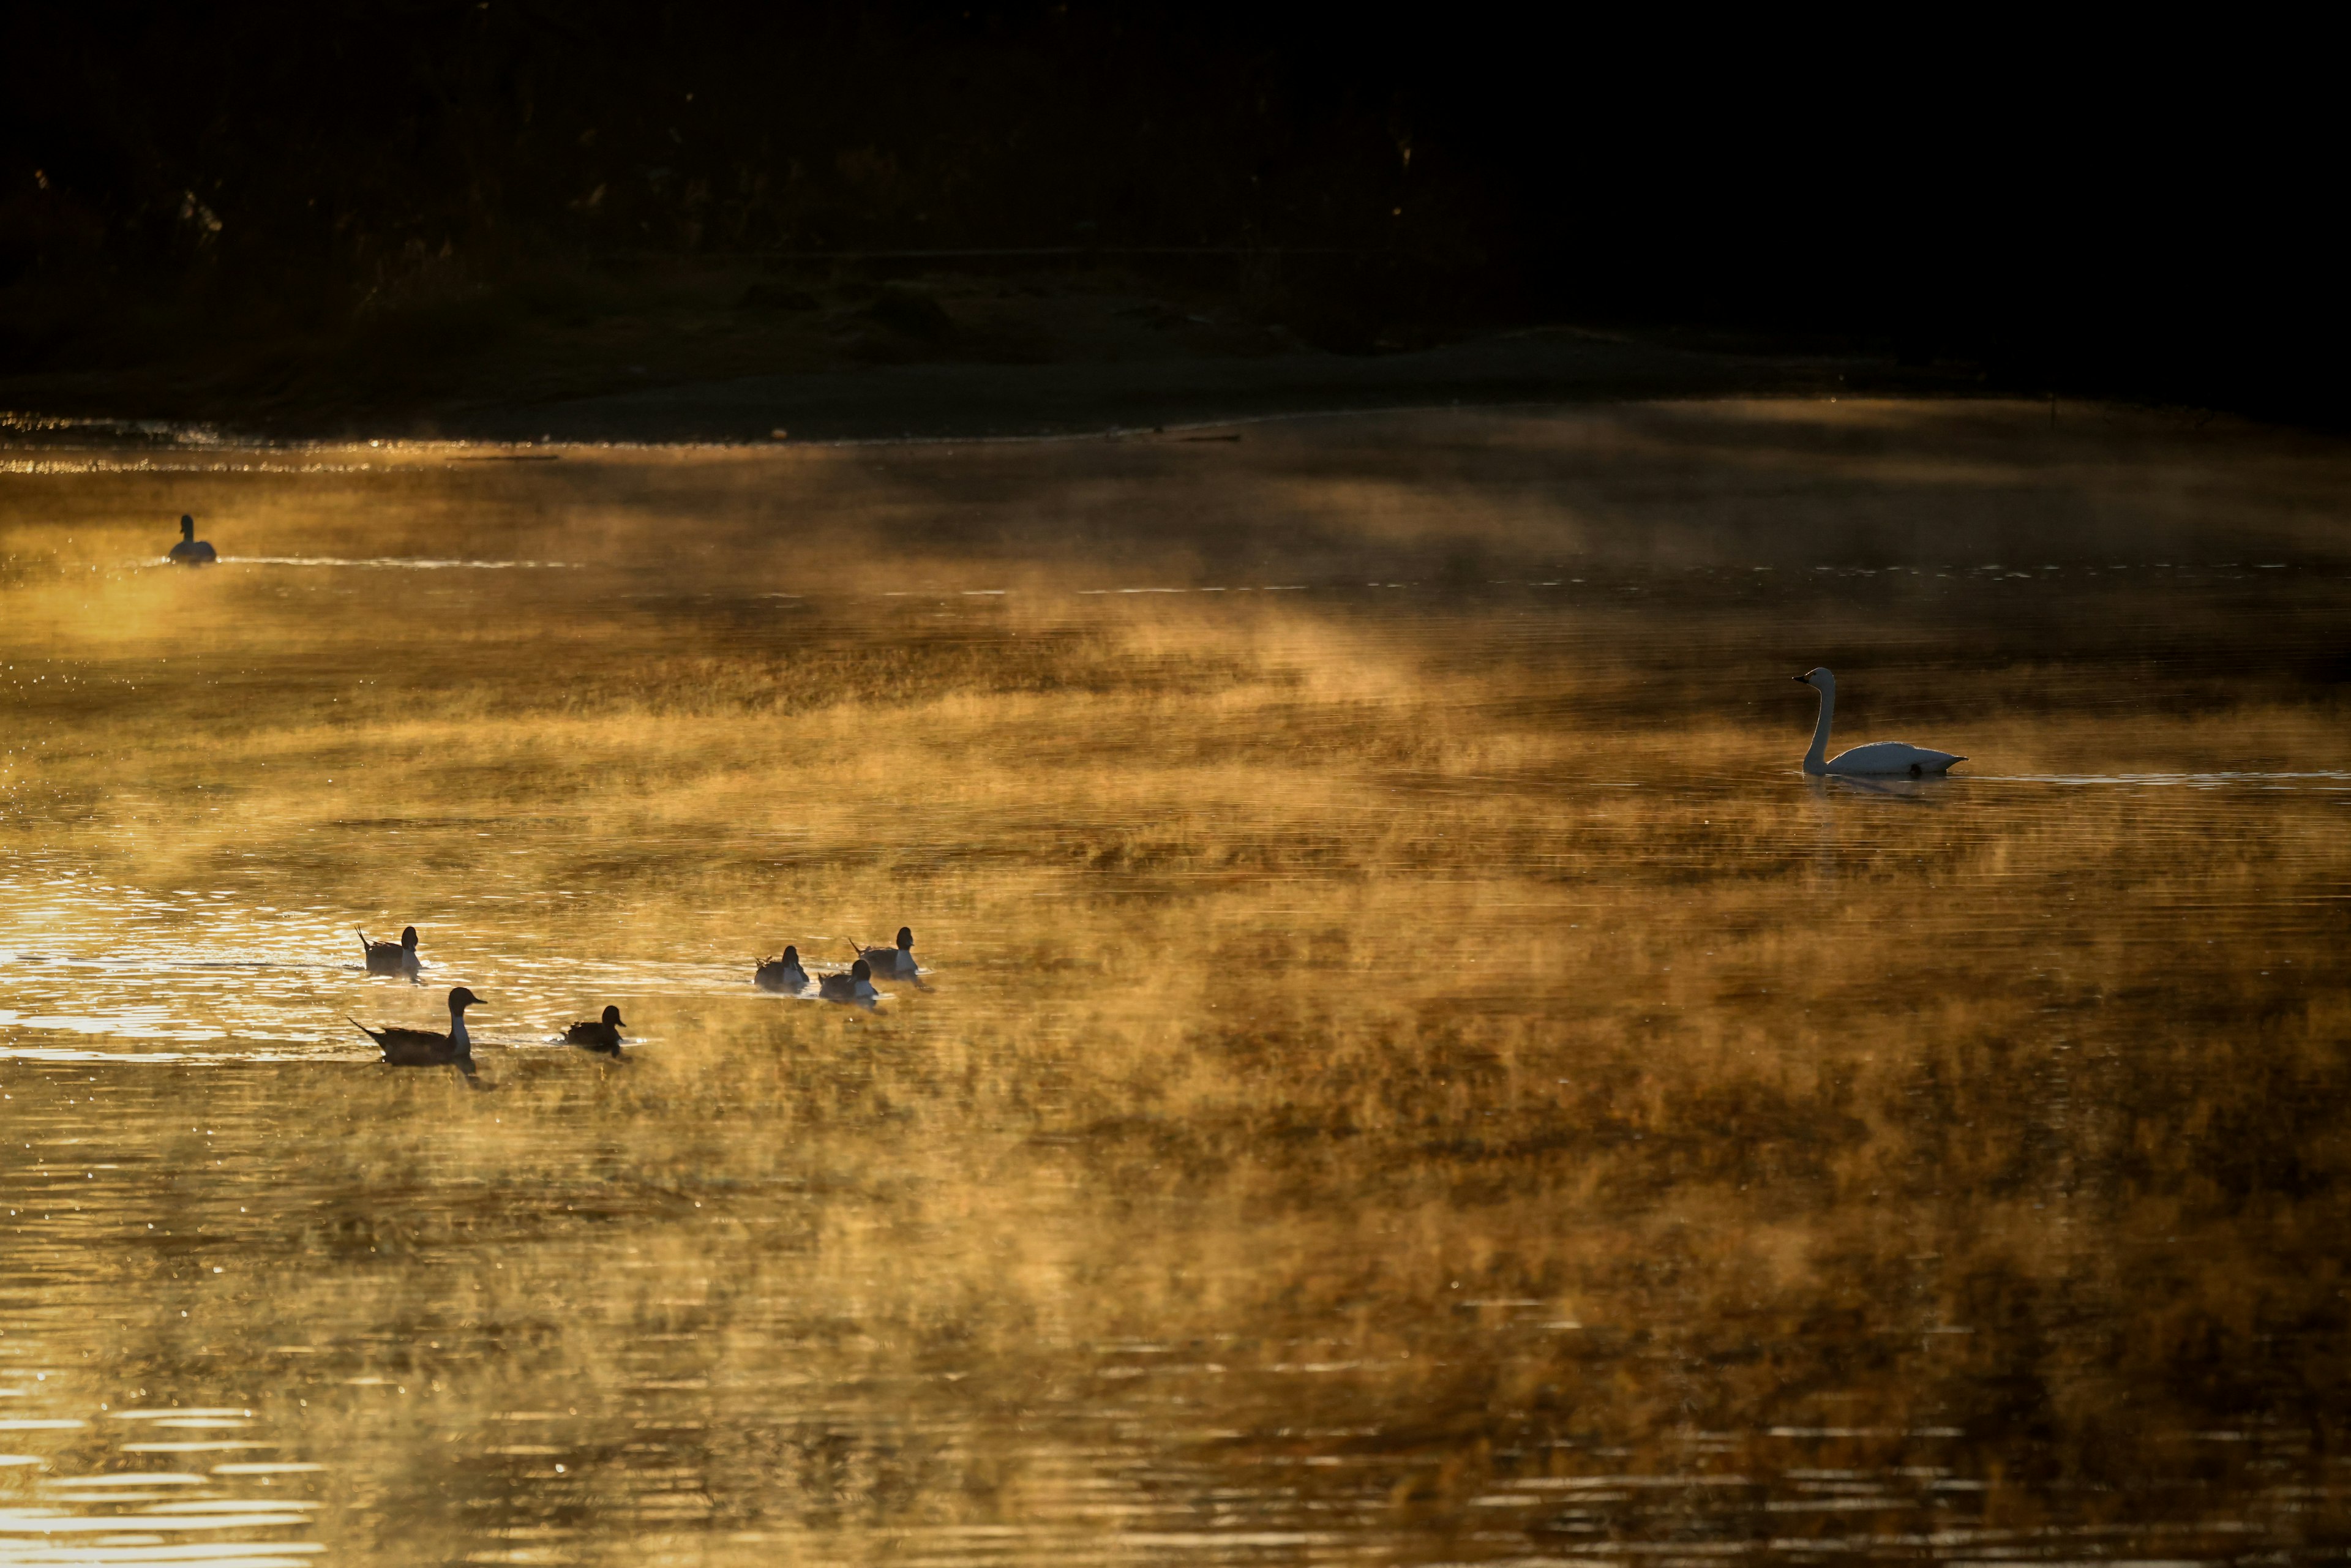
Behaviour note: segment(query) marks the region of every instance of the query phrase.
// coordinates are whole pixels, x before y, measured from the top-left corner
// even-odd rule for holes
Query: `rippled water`
[[[2351,813],[2349,461],[2331,444],[2149,414],[1848,402],[1430,413],[1248,427],[1240,439],[739,451],[567,450],[518,465],[458,448],[76,450],[0,467],[0,1563],[2333,1561],[2346,1549]],[[1970,756],[1949,781],[1805,781],[1813,697],[1788,677],[1823,662],[1840,674],[1839,744],[1899,737]],[[909,925],[925,970],[870,1011],[755,991],[752,962],[789,943],[826,969]],[[486,1094],[438,1070],[387,1070],[349,1020],[433,1026],[465,984]],[[421,929],[420,981],[365,975],[357,936]],[[630,1023],[619,1064],[555,1043],[609,1001]],[[188,509],[225,559],[199,573],[153,564]]]

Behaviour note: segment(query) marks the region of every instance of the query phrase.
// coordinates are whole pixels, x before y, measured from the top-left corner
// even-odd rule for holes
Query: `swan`
[[[217,559],[213,544],[194,538],[194,523],[192,515],[183,515],[181,520],[182,539],[168,551],[168,559],[174,563],[192,566],[212,563]]]
[[[1814,688],[1820,695],[1819,716],[1812,744],[1802,761],[1802,772],[1812,776],[1907,776],[1912,778],[1943,774],[1963,757],[1896,742],[1879,742],[1851,748],[1830,759],[1824,757],[1834,715],[1835,688],[1834,674],[1823,666],[1793,678]]]
[[[454,1066],[479,1088],[464,1014],[467,1007],[486,1004],[463,986],[453,988],[447,997],[452,1026],[447,1033],[397,1027],[378,1030],[349,1019],[381,1048],[383,1063],[393,1066]]]

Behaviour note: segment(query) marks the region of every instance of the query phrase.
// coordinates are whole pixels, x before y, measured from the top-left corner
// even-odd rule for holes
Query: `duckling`
[[[404,927],[399,944],[371,941],[363,931],[354,927],[362,943],[367,972],[371,975],[398,975],[415,979],[421,967],[416,951],[418,940],[416,929],[413,925]]]
[[[452,1025],[446,1033],[398,1027],[373,1030],[355,1019],[348,1020],[381,1047],[383,1063],[393,1066],[455,1066],[476,1087],[485,1087],[478,1083],[464,1015],[469,1006],[487,1004],[462,985],[450,990],[448,1000]]]
[[[780,956],[759,960],[755,971],[755,985],[763,990],[793,993],[804,990],[809,982],[809,977],[799,960],[796,946],[788,946]]]
[[[193,538],[194,524],[192,515],[183,515],[181,520],[182,539],[168,551],[167,559],[177,564],[194,566],[214,563],[216,559],[216,553],[213,545],[207,541],[198,540]]]
[[[896,936],[895,947],[867,947],[852,943],[862,956],[870,962],[874,970],[886,976],[913,977],[918,973],[918,966],[912,952],[913,937],[910,927],[902,926]]]
[[[819,994],[822,999],[857,1004],[871,1008],[880,996],[871,982],[871,968],[866,960],[860,958],[854,962],[847,973],[824,976],[820,982]]]
[[[568,1026],[564,1037],[567,1043],[617,1059],[621,1058],[621,1029],[624,1026],[618,1006],[608,1005],[603,1009],[601,1019],[575,1021]]]

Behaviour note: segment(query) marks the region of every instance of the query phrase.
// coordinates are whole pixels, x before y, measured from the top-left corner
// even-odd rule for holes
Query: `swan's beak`
[[[1798,684],[1809,684],[1809,679],[1807,675],[1800,674],[1792,678]]]

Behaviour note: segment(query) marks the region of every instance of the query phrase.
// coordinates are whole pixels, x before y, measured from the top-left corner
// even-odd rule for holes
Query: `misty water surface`
[[[1834,402],[1402,414],[1060,444],[697,450],[26,445],[0,457],[0,1563],[2299,1562],[2351,1546],[2344,1459],[2351,1155],[2345,1140],[2351,556],[2338,449],[2220,423],[2035,407]],[[754,992],[752,960],[788,943],[831,966],[908,924],[928,972],[868,1012]],[[1968,755],[1949,781],[1876,789],[1801,778],[1817,664],[1840,675],[1840,744],[1901,738]],[[442,1071],[386,1070],[345,1019],[434,1026],[453,984],[473,988],[485,1093]],[[611,1001],[636,1041],[618,1066],[548,1042]],[[365,976],[355,936],[422,930],[422,983]],[[201,573],[154,565],[186,510],[226,559]]]

